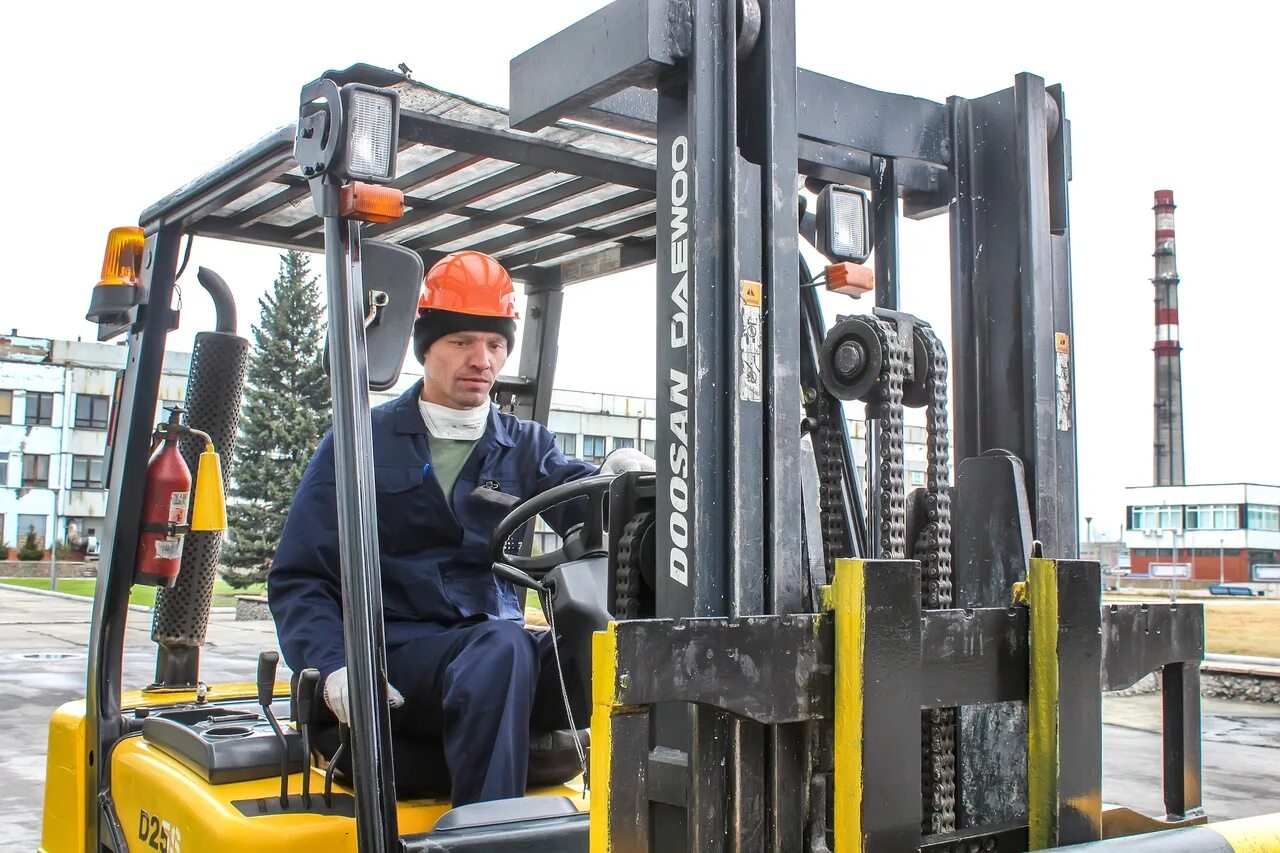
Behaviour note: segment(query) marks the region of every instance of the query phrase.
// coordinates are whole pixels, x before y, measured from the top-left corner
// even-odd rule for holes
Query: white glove
[[[654,472],[656,468],[655,461],[635,448],[618,448],[608,455],[600,467],[599,474],[604,475],[615,475],[630,471]]]
[[[341,723],[350,725],[349,687],[347,677],[347,670],[345,666],[330,674],[325,680],[323,692],[325,703]],[[388,683],[387,687],[388,697],[388,703],[392,709],[401,707],[405,700],[398,690]]]

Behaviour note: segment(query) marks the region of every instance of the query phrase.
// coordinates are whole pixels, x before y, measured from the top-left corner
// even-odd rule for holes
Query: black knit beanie
[[[514,318],[477,315],[434,309],[424,309],[415,321],[413,333],[414,353],[418,363],[423,362],[427,350],[439,337],[460,332],[493,332],[503,335],[506,339],[509,353],[515,348],[516,322]]]

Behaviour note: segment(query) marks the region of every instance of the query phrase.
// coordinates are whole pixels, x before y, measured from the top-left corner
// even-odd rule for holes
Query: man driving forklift
[[[601,466],[563,456],[552,433],[538,423],[503,414],[490,402],[490,392],[515,342],[517,315],[511,276],[495,259],[478,251],[457,251],[438,261],[426,275],[413,334],[414,355],[423,365],[423,378],[395,400],[374,408],[371,413],[388,684],[393,739],[439,739],[454,805],[524,796],[531,731],[546,732],[567,727],[550,632],[529,632],[514,587],[492,574],[491,535],[506,510],[472,493],[487,488],[524,500],[566,482],[594,475],[654,469],[650,458],[630,448],[613,452]],[[295,673],[311,666],[320,672],[326,706],[341,723],[349,723],[348,680],[344,657],[333,432],[322,440],[299,485],[269,574],[268,597],[285,659]],[[545,512],[545,520],[562,536],[584,519],[581,500]],[[396,766],[398,788],[410,774],[438,769]],[[574,719],[586,720],[587,707],[575,707]],[[566,670],[575,663],[562,654]]]

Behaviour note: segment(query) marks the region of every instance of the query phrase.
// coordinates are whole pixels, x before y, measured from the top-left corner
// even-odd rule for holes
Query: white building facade
[[[20,549],[32,533],[38,546],[49,549],[55,541],[80,552],[103,533],[106,507],[106,445],[116,378],[125,365],[126,348],[111,344],[24,337],[14,334],[0,337],[0,540],[14,550]],[[184,353],[166,354],[159,409],[183,401],[190,356]]]
[[[1132,487],[1127,490],[1125,542],[1129,549],[1133,575],[1168,576],[1173,573],[1189,573],[1193,580],[1264,583],[1280,581],[1280,486],[1243,483],[1172,486]]]

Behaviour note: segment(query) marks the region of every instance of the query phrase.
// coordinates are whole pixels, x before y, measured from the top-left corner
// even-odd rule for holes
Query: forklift
[[[60,708],[51,721],[42,851],[548,851],[795,851],[1280,850],[1274,816],[1208,826],[1200,795],[1199,671],[1205,630],[1201,605],[1102,605],[1099,564],[1075,559],[1078,522],[1068,200],[1070,128],[1062,89],[1024,72],[1005,91],[941,102],[878,91],[798,68],[791,0],[617,0],[511,60],[510,110],[494,108],[366,64],[327,73],[302,88],[298,118],[145,210],[137,227],[114,230],[88,316],[102,341],[124,336],[129,349],[111,427],[108,522],[94,607],[86,699]],[[405,790],[408,776],[444,772],[391,740],[386,684],[368,395],[397,381],[425,268],[462,247],[497,256],[527,295],[519,372],[494,387],[497,405],[544,424],[549,416],[565,287],[652,264],[657,287],[657,472],[588,478],[510,505],[492,540],[495,574],[541,596],[561,642],[590,647],[591,671],[569,687],[591,696],[589,744],[574,731],[551,733],[526,798],[450,808],[448,797]],[[187,468],[234,443],[247,350],[226,285],[208,269],[197,276],[218,307],[218,328],[197,336],[186,408],[151,424],[184,243],[198,236],[324,253],[337,472],[345,647],[352,693],[351,729],[319,731],[314,670],[276,684],[274,651],[259,656],[256,683],[204,685],[198,670],[221,539],[217,518],[227,472],[197,474],[195,507],[157,517],[153,507],[187,481],[156,492],[150,460],[179,447]],[[1155,671],[1163,686],[1164,815],[1103,805],[1101,698]],[[913,316],[898,280],[899,219],[950,219],[951,317]],[[121,692],[124,627],[133,583],[160,585],[151,634],[157,645],[155,682],[143,691]],[[555,504],[586,497],[588,520],[554,554],[530,555],[530,521]],[[925,486],[905,486],[904,409],[924,409],[929,459]],[[845,403],[867,420],[868,459],[855,458]],[[139,546],[144,540],[177,548],[179,567],[157,566]],[[852,297],[831,323],[823,315],[820,290]],[[950,322],[950,353],[934,329]]]

